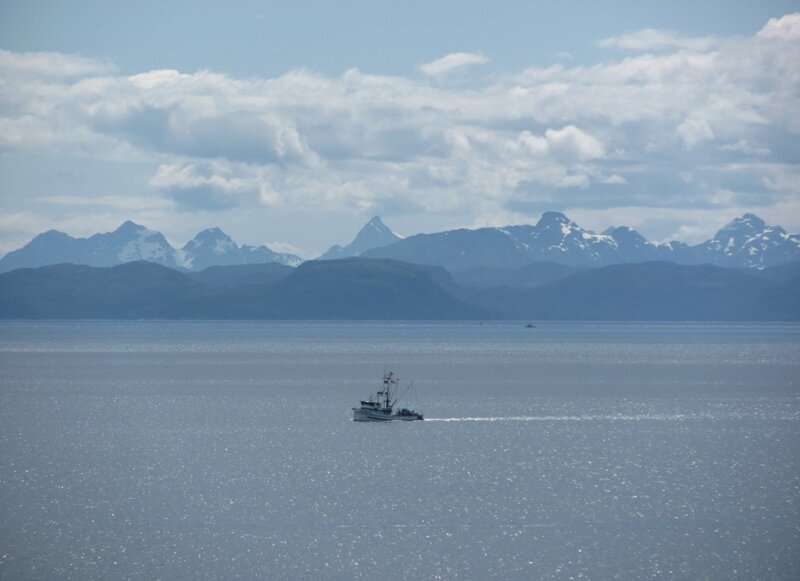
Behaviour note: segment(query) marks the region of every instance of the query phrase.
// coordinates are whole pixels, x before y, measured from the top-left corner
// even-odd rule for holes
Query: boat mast
[[[384,392],[385,400],[384,407],[388,409],[390,406],[390,387],[391,385],[393,372],[388,372],[384,377]]]

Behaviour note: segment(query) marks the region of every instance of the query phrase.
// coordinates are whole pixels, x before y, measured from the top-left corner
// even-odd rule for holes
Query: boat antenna
[[[412,388],[414,384],[413,379],[406,387],[402,394],[396,398],[394,400],[390,406],[394,406],[399,400],[403,398],[408,391]]]

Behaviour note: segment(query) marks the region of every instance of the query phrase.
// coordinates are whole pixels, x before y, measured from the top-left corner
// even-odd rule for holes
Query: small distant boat
[[[361,400],[359,408],[352,408],[354,412],[354,421],[407,421],[424,420],[423,415],[407,408],[401,408],[395,411],[395,406],[402,396],[411,388],[411,383],[399,397],[397,393],[399,380],[395,378],[393,372],[389,372],[384,375],[381,389],[373,396],[366,400]]]

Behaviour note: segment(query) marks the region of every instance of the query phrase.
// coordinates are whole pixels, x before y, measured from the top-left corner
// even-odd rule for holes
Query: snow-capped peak
[[[589,254],[595,255],[600,247],[613,247],[617,245],[612,237],[602,234],[598,234],[585,230],[560,212],[545,212],[533,229],[533,237],[536,241],[536,245],[542,245],[550,249],[564,253],[590,249]]]
[[[226,234],[218,226],[201,231],[191,240],[186,243],[182,249],[182,253],[184,265],[193,269],[200,269],[217,264],[239,264],[243,263],[239,246]]]
[[[212,227],[199,232],[193,239],[187,242],[181,250],[182,265],[192,270],[200,270],[213,266],[222,266],[274,262],[295,266],[303,260],[294,255],[274,252],[264,245],[256,247],[246,245],[240,246],[227,234],[218,227]]]
[[[784,229],[778,226],[769,226],[759,217],[752,213],[747,213],[742,216],[734,219],[719,231],[711,240],[697,247],[706,255],[719,255],[715,262],[724,265],[735,265],[742,264],[746,266],[760,268],[793,260],[800,252],[800,241],[797,237],[788,235]]]
[[[117,259],[122,263],[139,260],[144,260],[172,266],[176,264],[176,253],[160,232],[148,229],[131,221],[126,221],[110,236],[122,245],[116,254]]]

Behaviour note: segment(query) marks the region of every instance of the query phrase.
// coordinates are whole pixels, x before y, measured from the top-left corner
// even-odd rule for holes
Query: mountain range
[[[681,265],[665,261],[613,265],[595,268],[556,271],[544,268],[551,280],[532,286],[478,288],[460,285],[445,269],[381,259],[349,258],[340,260],[308,261],[293,269],[279,264],[216,266],[197,273],[180,271],[142,260],[112,267],[65,264],[15,270],[0,275],[0,318],[7,319],[109,319],[250,319],[509,320],[732,321],[800,321],[800,262],[762,269],[736,269],[707,265]]]
[[[377,215],[363,227],[352,242],[344,246],[334,245],[318,259],[329,260],[358,256],[369,258],[386,258],[410,263],[445,267],[458,281],[489,287],[510,276],[516,285],[526,276],[532,285],[545,281],[551,276],[544,272],[558,273],[566,268],[575,269],[639,262],[666,261],[688,265],[711,264],[725,267],[762,269],[800,260],[800,235],[787,233],[782,227],[768,225],[756,215],[748,213],[726,225],[710,240],[694,246],[675,241],[659,244],[651,242],[628,226],[613,227],[600,234],[582,228],[562,213],[546,211],[536,224],[452,230],[403,238],[391,231]],[[296,255],[274,252],[266,246],[240,246],[219,228],[205,229],[179,249],[173,248],[161,233],[127,221],[113,232],[78,239],[54,230],[38,235],[30,243],[0,259],[0,273],[20,268],[68,263],[102,267],[143,260],[174,268],[198,272],[210,267],[273,263],[295,267],[304,261]]]
[[[386,246],[365,251],[361,257],[388,258],[415,263],[442,266],[454,273],[479,268],[520,268],[532,263],[544,261],[576,267],[593,267],[635,262],[668,261],[680,264],[710,264],[732,267],[763,268],[800,260],[800,236],[787,234],[780,226],[769,226],[756,215],[749,213],[730,222],[710,240],[696,246],[674,241],[663,244],[651,243],[634,230],[625,226],[611,228],[600,234],[583,229],[560,212],[545,212],[536,225],[509,226],[501,228],[462,229],[430,234],[418,234]]]
[[[295,266],[301,263],[302,259],[295,255],[275,252],[264,246],[239,246],[219,228],[213,228],[202,231],[180,249],[173,248],[162,234],[127,220],[113,232],[96,234],[88,238],[74,238],[62,232],[51,230],[40,234],[20,249],[10,252],[0,260],[0,273],[16,269],[66,263],[100,267],[113,266],[135,261],[146,261],[177,269],[201,270],[213,265],[239,265],[272,262]]]
[[[318,260],[304,262],[297,256],[273,252],[265,246],[240,246],[218,228],[205,229],[180,249],[174,249],[160,233],[127,221],[113,232],[82,239],[54,231],[44,233],[0,260],[0,318],[319,319],[431,319],[800,321],[800,239],[750,213],[732,221],[708,241],[693,247],[682,243],[653,244],[629,227],[613,227],[600,235],[583,229],[560,213],[547,212],[536,225],[457,230],[399,238],[375,216],[348,246],[334,246]]]

